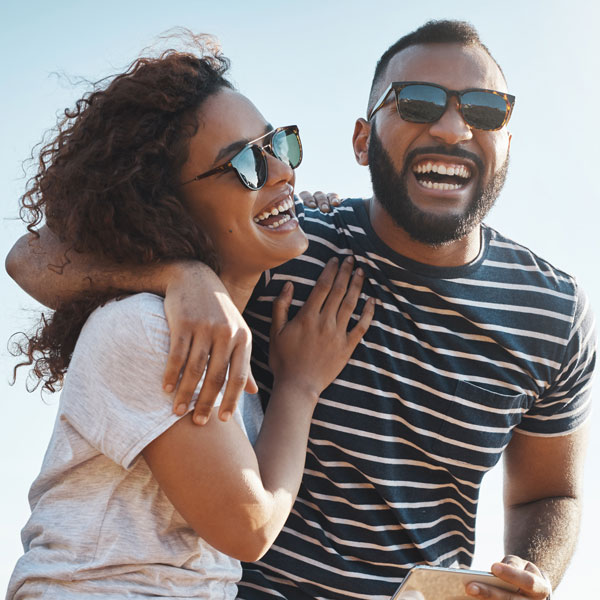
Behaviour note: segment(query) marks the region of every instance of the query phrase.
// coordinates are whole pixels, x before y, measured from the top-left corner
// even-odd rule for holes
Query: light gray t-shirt
[[[161,298],[150,294],[140,294],[102,306],[91,315],[80,334],[66,378],[53,433],[39,475],[31,487],[29,498],[32,514],[21,534],[25,552],[18,562],[9,585],[7,599],[40,598],[65,600],[72,598],[159,598],[234,599],[241,571],[239,562],[217,551],[201,539],[182,518],[159,487],[140,451],[180,418],[172,413],[172,396],[162,391],[162,378],[169,346],[169,334]],[[233,416],[245,431],[240,411],[249,412],[256,429],[258,410],[255,403],[250,409],[240,406]]]

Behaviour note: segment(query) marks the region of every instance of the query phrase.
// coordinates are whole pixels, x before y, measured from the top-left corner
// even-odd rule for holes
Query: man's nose
[[[471,128],[465,121],[460,111],[458,102],[456,98],[451,98],[445,111],[441,118],[437,121],[431,124],[429,129],[430,135],[446,145],[453,145],[470,140],[473,136]]]

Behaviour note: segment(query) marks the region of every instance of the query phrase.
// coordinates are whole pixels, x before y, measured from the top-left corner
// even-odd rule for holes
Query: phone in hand
[[[466,593],[465,588],[468,583],[472,582],[481,583],[514,592],[518,591],[518,587],[504,581],[489,572],[466,569],[458,569],[427,566],[416,566],[410,570],[408,574],[390,600],[402,600],[402,593],[410,591],[419,591],[425,600],[473,600]]]

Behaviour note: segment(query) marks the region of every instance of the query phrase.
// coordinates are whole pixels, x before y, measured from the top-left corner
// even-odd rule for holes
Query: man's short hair
[[[497,65],[503,77],[503,71],[487,47],[481,40],[475,27],[466,21],[450,20],[430,20],[417,29],[401,38],[386,50],[377,63],[371,87],[369,99],[369,110],[377,100],[377,86],[391,59],[401,51],[413,45],[442,43],[455,43],[467,46],[475,46],[484,50]]]

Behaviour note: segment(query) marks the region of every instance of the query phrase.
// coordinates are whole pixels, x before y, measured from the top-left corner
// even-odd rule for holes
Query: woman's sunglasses
[[[492,131],[500,129],[508,122],[515,102],[515,97],[509,94],[487,89],[468,89],[460,91],[450,90],[440,85],[423,82],[392,82],[381,96],[368,116],[369,121],[384,104],[391,91],[395,92],[397,109],[400,116],[407,121],[417,123],[431,123],[440,119],[446,110],[449,98],[453,96],[457,97],[461,114],[468,125],[476,129]]]
[[[244,186],[251,190],[257,190],[262,188],[268,179],[268,171],[266,151],[293,169],[297,168],[300,164],[302,159],[302,147],[297,125],[293,125],[278,128],[248,143],[227,162],[195,177],[183,183],[185,185],[221,172],[234,171]],[[263,145],[257,144],[264,140]]]

